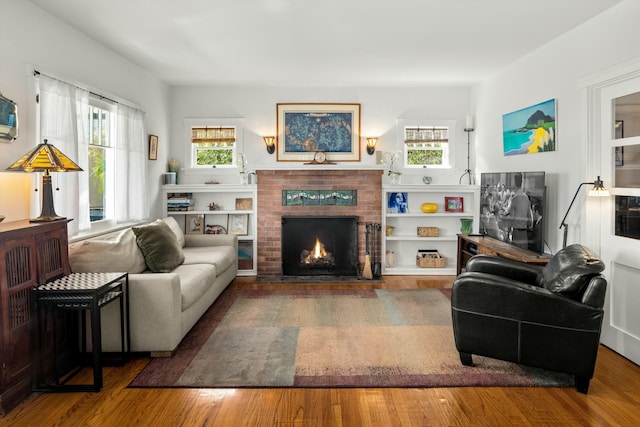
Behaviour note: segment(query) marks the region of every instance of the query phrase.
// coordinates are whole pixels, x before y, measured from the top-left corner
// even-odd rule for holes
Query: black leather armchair
[[[465,271],[455,279],[452,290],[452,318],[456,346],[463,364],[473,367],[472,354],[475,354],[575,375],[576,390],[586,394],[593,374],[600,340],[606,285],[606,280],[599,273],[604,270],[604,265],[592,251],[581,245],[575,244],[557,252],[545,267],[537,266],[497,257],[478,255],[468,261]]]

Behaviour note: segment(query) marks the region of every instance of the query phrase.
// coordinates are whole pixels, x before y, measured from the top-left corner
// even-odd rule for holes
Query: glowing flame
[[[324,248],[324,247],[320,242],[318,238],[316,238],[316,242],[314,248],[314,253],[313,257],[317,259],[317,258],[321,258],[327,255],[327,253]]]

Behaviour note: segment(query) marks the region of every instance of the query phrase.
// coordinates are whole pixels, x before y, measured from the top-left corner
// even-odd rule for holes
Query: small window
[[[404,164],[406,168],[452,168],[453,147],[452,134],[453,124],[448,122],[444,122],[446,123],[417,125],[413,124],[401,124],[401,137],[403,142]]]
[[[192,167],[196,168],[227,167],[233,167],[235,164],[236,150],[236,127],[218,127],[214,128],[205,126],[196,126],[191,128],[192,162]]]

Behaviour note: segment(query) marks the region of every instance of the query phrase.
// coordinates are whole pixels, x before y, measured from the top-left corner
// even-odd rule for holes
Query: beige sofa
[[[184,235],[181,228],[171,216],[146,225],[164,230],[170,229],[170,242],[157,246],[156,254],[163,256],[173,250],[178,258],[173,260],[174,265],[157,267],[149,255],[150,250],[144,246],[140,246],[142,235],[135,236],[142,230],[146,232],[151,229],[136,227],[74,243],[69,246],[71,270],[75,272],[91,272],[126,271],[129,275],[131,352],[150,352],[152,356],[170,356],[187,333],[222,292],[236,278],[238,245],[236,235]],[[110,304],[103,308],[101,314],[103,352],[115,352],[120,350],[120,325],[118,304]],[[169,272],[153,272],[159,270]]]

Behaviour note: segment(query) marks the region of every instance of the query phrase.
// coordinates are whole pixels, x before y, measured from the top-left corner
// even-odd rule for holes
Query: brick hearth
[[[258,170],[258,218],[258,276],[282,276],[281,255],[281,216],[286,215],[359,215],[359,271],[362,271],[365,255],[365,223],[381,223],[382,171],[378,170]],[[282,190],[357,190],[357,206],[282,206]],[[379,253],[376,259],[381,260]]]

